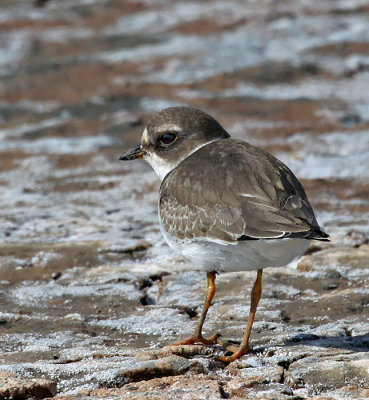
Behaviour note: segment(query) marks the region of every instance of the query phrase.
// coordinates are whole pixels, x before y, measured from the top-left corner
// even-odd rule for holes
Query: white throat
[[[157,155],[156,153],[152,153],[150,154],[146,153],[143,158],[144,158],[144,160],[148,162],[160,179],[162,181],[166,175],[178,165],[181,160],[178,160],[180,161],[174,163],[170,163]]]
[[[204,146],[215,141],[221,139],[219,138],[207,142],[203,143],[196,147],[184,157],[180,158],[173,162],[169,162],[161,157],[160,157],[155,153],[146,153],[143,158],[147,161],[154,170],[162,182],[166,175],[179,165],[179,163]]]

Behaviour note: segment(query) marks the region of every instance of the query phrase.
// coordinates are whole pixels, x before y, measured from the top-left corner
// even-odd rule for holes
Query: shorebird
[[[221,361],[232,362],[249,351],[249,337],[262,290],[262,272],[265,267],[283,266],[304,253],[311,240],[327,241],[329,237],[319,226],[302,185],[287,166],[271,154],[246,142],[231,138],[227,131],[212,117],[202,110],[186,107],[172,107],[163,110],[155,115],[144,130],[140,144],[121,156],[119,160],[133,160],[142,158],[150,164],[161,180],[158,205],[160,226],[164,238],[169,245],[197,268],[207,273],[207,287],[204,305],[196,329],[190,337],[176,344],[223,344],[233,355],[219,357]],[[257,277],[252,289],[250,311],[246,329],[239,347],[229,346],[221,342],[217,334],[208,339],[203,338],[202,330],[206,315],[216,291],[215,280],[217,272],[245,271],[257,270]]]

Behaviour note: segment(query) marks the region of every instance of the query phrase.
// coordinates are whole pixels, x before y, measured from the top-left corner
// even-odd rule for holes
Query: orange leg
[[[245,332],[240,345],[238,349],[234,351],[234,353],[230,356],[223,356],[218,358],[218,360],[229,363],[239,358],[243,355],[248,352],[249,348],[249,339],[257,308],[261,296],[262,290],[262,269],[259,269],[257,273],[257,277],[253,287],[251,295],[251,299],[250,312]]]
[[[214,334],[210,339],[203,338],[202,334],[202,330],[205,319],[213,298],[216,291],[215,279],[216,277],[215,272],[207,272],[207,287],[204,304],[199,321],[192,335],[184,341],[172,344],[173,345],[189,345],[197,343],[202,343],[207,345],[216,344],[218,335]]]

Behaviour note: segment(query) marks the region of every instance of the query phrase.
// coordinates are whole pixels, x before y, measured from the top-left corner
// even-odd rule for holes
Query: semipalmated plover
[[[197,326],[193,334],[179,345],[197,343],[212,344],[220,342],[216,334],[206,340],[202,335],[202,329],[207,312],[215,292],[215,272],[257,270],[257,277],[252,290],[250,312],[246,330],[239,348],[227,347],[234,354],[220,357],[221,361],[230,362],[240,357],[248,351],[250,333],[258,303],[261,296],[262,268],[285,265],[305,252],[311,240],[328,240],[328,235],[319,227],[302,185],[286,165],[267,152],[244,141],[233,139],[214,118],[201,110],[185,107],[166,108],[155,115],[144,130],[140,144],[121,156],[119,160],[131,160],[142,158],[150,164],[162,181],[159,196],[159,217],[162,234],[169,245],[200,269],[207,272],[207,288],[204,306]]]

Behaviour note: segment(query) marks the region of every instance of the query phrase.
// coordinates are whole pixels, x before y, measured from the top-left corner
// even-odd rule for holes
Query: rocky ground
[[[369,8],[366,1],[238,1],[52,0],[39,8],[30,0],[2,0],[0,16],[0,398],[104,399],[357,399],[369,397],[369,240],[369,90]],[[302,181],[321,223],[332,236],[332,243],[313,243],[304,256],[288,267],[264,270],[263,293],[252,335],[252,352],[227,367],[215,358],[226,351],[219,346],[167,347],[190,333],[196,322],[204,295],[205,277],[165,245],[159,231],[156,207],[159,180],[144,162],[118,163],[119,155],[138,141],[144,126],[154,111],[173,105],[199,106],[214,115],[232,135],[262,147],[285,161]],[[239,342],[247,319],[250,291],[256,273],[221,274],[217,279],[218,290],[205,325],[206,333],[220,332],[226,340]]]

